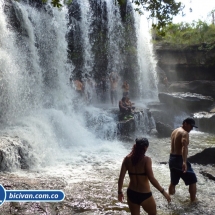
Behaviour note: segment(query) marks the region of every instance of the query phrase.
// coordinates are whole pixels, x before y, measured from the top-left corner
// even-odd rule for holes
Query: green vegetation
[[[172,18],[181,12],[182,12],[184,7],[181,2],[178,2],[178,3],[174,0],[131,0],[136,6],[135,10],[141,14],[143,14],[145,10],[146,11],[150,12],[149,18],[156,18],[157,22],[157,24],[153,24],[152,27],[157,29],[161,29],[162,28],[168,24],[172,22]],[[126,0],[117,0],[120,5],[122,5],[126,3]]]
[[[162,28],[162,30],[153,30],[154,43],[155,42],[160,42],[171,45],[172,46],[182,47],[193,46],[198,46],[199,51],[200,50],[210,50],[214,48],[215,48],[215,25],[211,24],[208,24],[200,20],[196,22],[192,22],[191,24],[187,23],[173,24],[169,24]]]

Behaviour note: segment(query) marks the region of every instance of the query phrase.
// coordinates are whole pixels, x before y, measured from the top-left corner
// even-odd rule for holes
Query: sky
[[[198,21],[198,19],[211,23],[212,17],[212,16],[207,15],[213,10],[215,10],[215,0],[177,0],[177,2],[182,2],[185,6],[184,10],[183,11],[185,14],[185,16],[179,15],[173,18],[173,23],[186,22],[192,22],[193,20]],[[189,8],[192,8],[192,12],[189,11]]]

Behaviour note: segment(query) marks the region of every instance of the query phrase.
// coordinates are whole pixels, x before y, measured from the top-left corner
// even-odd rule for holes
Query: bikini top
[[[144,175],[142,176],[146,175],[144,176],[148,175],[144,172],[145,173],[134,173],[128,172],[129,175]]]

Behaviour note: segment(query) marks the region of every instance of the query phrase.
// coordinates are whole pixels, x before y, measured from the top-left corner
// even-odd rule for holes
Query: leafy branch
[[[172,22],[172,18],[178,14],[183,11],[184,7],[181,2],[175,2],[175,0],[132,0],[133,3],[137,6],[135,9],[135,11],[140,12],[138,13],[143,14],[145,10],[150,12],[150,14],[148,18],[156,18],[157,20],[157,24],[153,24],[152,27],[160,30],[160,34],[162,34],[163,33],[162,28],[168,24]],[[126,3],[126,0],[117,0],[120,5],[122,5]]]

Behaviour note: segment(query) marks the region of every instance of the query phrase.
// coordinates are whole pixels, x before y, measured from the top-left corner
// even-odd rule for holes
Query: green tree
[[[157,40],[153,42],[160,42],[164,44],[168,44],[172,46],[185,48],[189,46],[195,46],[199,48],[197,49],[204,50],[209,50],[214,49],[215,45],[215,27],[213,24],[209,24],[200,20],[197,21],[193,21],[192,23],[183,23],[183,22],[176,24],[170,24],[166,25],[163,29],[165,31],[165,35],[161,36],[158,31],[155,31],[155,37],[153,37]]]
[[[145,10],[146,11],[150,12],[149,18],[156,18],[157,20],[157,24],[153,24],[153,28],[161,29],[168,24],[172,22],[172,18],[181,12],[182,12],[184,7],[181,2],[178,2],[178,3],[174,0],[131,0],[137,7],[134,9],[137,11],[141,14],[143,14]],[[126,4],[128,0],[117,0],[117,2],[121,5]],[[162,32],[162,31],[163,30],[159,31]]]

